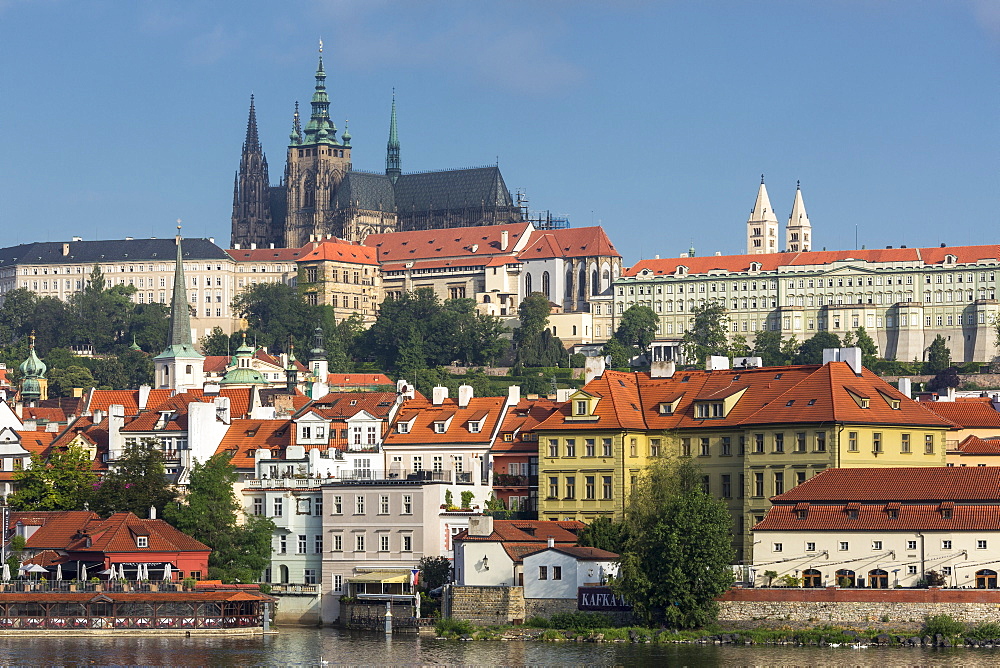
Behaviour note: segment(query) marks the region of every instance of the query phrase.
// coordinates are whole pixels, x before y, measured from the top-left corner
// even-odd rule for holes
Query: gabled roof
[[[578,533],[587,525],[578,521],[524,520],[493,520],[493,533],[488,536],[470,536],[467,529],[458,533],[452,540],[470,542],[500,542],[507,553],[515,563],[520,563],[523,556],[545,548],[548,540],[552,538],[555,544],[565,547],[575,546]]]
[[[20,523],[27,526],[40,526],[27,540],[26,547],[33,550],[52,549],[64,549],[71,541],[73,536],[83,527],[93,520],[99,520],[99,516],[95,513],[88,511],[24,511],[11,513],[7,529],[11,531]]]
[[[165,238],[54,242],[38,242],[0,249],[0,266],[9,266],[15,264],[90,264],[99,263],[174,262],[176,255],[176,243],[172,237]],[[184,238],[182,248],[184,261],[193,260],[228,260],[230,256],[208,239],[200,238]],[[68,252],[64,253],[65,246]]]
[[[509,409],[500,428],[491,448],[494,453],[523,451],[528,452],[537,452],[538,447],[536,441],[524,441],[521,437],[534,431],[535,427],[550,416],[557,409],[557,405],[554,401],[542,398],[536,399],[528,399],[522,398],[517,405]],[[514,440],[508,441],[503,440],[503,434],[515,434]]]
[[[616,553],[593,547],[587,547],[556,545],[555,546],[542,548],[532,553],[522,555],[523,558],[551,550],[557,552],[570,556],[579,561],[613,561],[618,559],[620,555]]]
[[[311,409],[323,416],[330,419],[343,420],[364,411],[380,419],[386,419],[395,404],[397,396],[395,392],[332,392],[314,401]]]
[[[572,406],[567,402],[563,404],[547,418],[538,425],[539,430],[555,429],[599,431],[603,430],[646,429],[639,389],[638,374],[613,371],[608,370],[600,377],[593,380],[584,387],[585,391],[593,396],[600,397],[594,409],[596,420],[576,421],[571,419]]]
[[[466,407],[460,407],[456,399],[445,399],[442,404],[436,405],[422,397],[405,400],[396,421],[414,421],[406,434],[393,429],[384,437],[385,446],[417,444],[434,444],[457,443],[489,445],[495,427],[502,417],[506,401],[506,397],[472,397]],[[484,411],[488,412],[478,433],[468,430],[468,422],[476,416],[476,421],[483,419],[478,417]],[[437,433],[434,428],[434,423],[447,420],[451,419],[446,433]]]
[[[935,401],[920,402],[921,406],[964,428],[977,428],[1000,427],[1000,411],[996,410],[987,398],[985,401],[957,401],[953,402]]]
[[[297,261],[301,262],[312,261],[334,261],[357,264],[377,265],[376,249],[366,246],[362,246],[343,241],[324,240],[326,241],[313,243],[311,248]]]
[[[974,435],[970,435],[961,441],[957,446],[956,451],[963,455],[1000,455],[1000,438],[990,438],[986,439],[980,438]]]
[[[513,256],[521,238],[533,229],[529,222],[511,224],[411,231],[369,235],[366,239],[366,245],[377,249],[379,262],[403,262],[428,259],[490,257],[496,255],[506,255]],[[506,250],[501,249],[503,231],[508,233],[508,244]]]
[[[592,227],[570,228],[551,230],[537,230],[532,233],[524,249],[517,255],[522,261],[563,257],[583,257],[602,256],[621,257],[601,226]]]
[[[861,504],[857,511],[857,517],[851,517],[845,510],[842,504],[812,504],[803,518],[791,505],[773,506],[762,521],[753,527],[752,531],[819,531],[840,532],[857,531],[900,532],[935,531],[1000,531],[1000,513],[995,505],[956,505],[948,518],[942,513],[939,504],[903,504],[891,515],[883,502],[873,504]]]
[[[151,389],[145,406],[139,406],[139,390],[109,390],[93,389],[90,393],[86,410],[92,412],[96,410],[108,411],[111,405],[123,405],[126,416],[133,416],[138,414],[140,410],[152,408],[169,399],[174,390],[169,389]]]
[[[825,469],[810,479],[785,493],[771,498],[772,503],[781,504],[801,501],[883,502],[953,501],[957,502],[1000,501],[1000,467],[986,466],[982,467],[901,467]]]
[[[129,512],[119,512],[106,519],[92,518],[81,527],[78,535],[71,536],[69,542],[63,547],[66,551],[111,553],[122,552],[209,552],[211,548],[188,536],[162,520],[156,519],[142,519]],[[148,536],[148,547],[140,548],[136,546],[136,536]],[[47,529],[47,524],[35,533],[41,533]],[[91,545],[86,545],[89,536]]]
[[[427,211],[469,208],[484,208],[491,210],[497,207],[513,207],[513,201],[497,166],[404,174],[400,175],[395,184],[395,201],[398,213],[401,217],[412,211]]]
[[[237,469],[251,469],[255,467],[254,451],[261,449],[284,451],[287,446],[294,444],[294,424],[289,420],[239,419],[232,422],[215,453],[233,452],[230,462]]]

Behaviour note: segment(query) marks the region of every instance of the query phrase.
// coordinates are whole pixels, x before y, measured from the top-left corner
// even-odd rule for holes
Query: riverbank
[[[581,628],[596,624],[597,620],[579,616],[576,628],[561,628],[542,619],[529,620],[524,626],[481,627],[460,620],[442,619],[435,628],[438,639],[474,641],[479,640],[570,642],[585,643],[681,644],[724,645],[779,645],[805,647],[898,647],[951,648],[955,647],[1000,648],[1000,623],[989,622],[975,626],[966,625],[943,615],[925,620],[920,629],[892,628],[885,625],[857,627],[821,624],[806,628],[794,628],[783,625],[746,629],[725,628],[718,626],[695,630],[655,629],[637,626]]]

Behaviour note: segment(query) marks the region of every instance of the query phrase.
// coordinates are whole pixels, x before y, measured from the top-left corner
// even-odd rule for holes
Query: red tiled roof
[[[789,491],[772,498],[773,504],[803,501],[818,502],[826,501],[865,502],[881,501],[890,502],[925,501],[1000,501],[1000,467],[987,466],[983,467],[916,467],[848,468],[826,469]]]
[[[210,548],[178,530],[161,519],[142,519],[129,512],[119,512],[104,520],[92,519],[81,528],[81,533],[85,532],[86,536],[71,537],[70,542],[63,547],[68,551],[79,552],[121,553],[150,552],[209,552]],[[148,547],[142,548],[136,546],[136,536],[148,536]],[[35,534],[47,529],[47,524]],[[86,545],[89,536],[91,545]]]
[[[995,438],[983,439],[974,435],[970,435],[961,441],[955,450],[964,455],[1000,455],[1000,438]]]
[[[550,548],[546,547],[536,550],[536,553],[552,550],[558,552],[574,557],[577,561],[606,561],[617,560],[620,555],[616,553],[593,547],[587,547],[556,545]],[[526,554],[521,557],[531,556]]]
[[[584,523],[577,521],[523,520],[493,520],[493,534],[486,536],[470,536],[467,530],[463,530],[454,537],[453,541],[480,542],[500,542],[508,555],[516,563],[520,563],[523,557],[546,547],[548,539],[552,538],[555,544],[565,547],[575,546],[577,539],[577,533],[585,527]]]
[[[638,374],[613,371],[609,370],[586,385],[583,391],[599,398],[593,413],[597,420],[571,420],[572,402],[566,402],[537,426],[539,430],[551,429],[596,431],[605,430],[642,429],[646,427],[642,409],[642,403],[639,390]]]
[[[897,509],[893,509],[896,517],[891,516],[885,503],[866,503],[857,508],[857,517],[853,518],[846,512],[843,504],[811,504],[803,519],[791,504],[773,506],[762,521],[753,527],[752,531],[827,531],[840,532],[855,531],[902,532],[929,531],[1000,531],[1000,516],[995,505],[955,505],[948,519],[941,511],[940,504],[903,504]]]
[[[218,355],[216,356],[207,356],[204,358],[203,369],[206,374],[224,374],[232,360],[232,356],[228,355]]]
[[[413,231],[368,235],[365,245],[377,249],[379,263],[404,262],[412,260],[475,256],[489,256],[501,254],[513,255],[513,249],[521,238],[530,228],[530,223],[516,223],[512,224]],[[508,232],[508,245],[506,250],[501,250],[501,236],[503,232]]]
[[[286,447],[294,443],[294,424],[289,420],[234,419],[217,449],[216,454],[229,451],[233,452],[230,462],[234,467],[241,469],[251,469],[255,467],[254,451],[261,449],[273,450],[279,449],[283,452]]]
[[[61,423],[65,423],[67,420],[66,412],[61,408],[28,407],[27,405],[23,409],[23,419],[28,420],[44,421]]]
[[[361,387],[386,386],[395,385],[389,377],[384,374],[342,373],[329,373],[327,380],[327,385],[334,387],[352,386]]]
[[[949,402],[935,401],[921,402],[921,406],[932,411],[940,416],[965,428],[1000,427],[1000,411],[996,410],[988,398],[984,401],[963,401]]]
[[[536,426],[549,417],[557,408],[557,403],[548,399],[526,399],[522,398],[517,405],[508,410],[497,436],[490,450],[495,453],[505,453],[521,451],[530,452],[537,452],[537,441],[531,440],[523,440],[524,436],[533,433]],[[513,434],[514,438],[509,441],[504,440],[503,434]]]
[[[342,420],[364,411],[377,418],[386,419],[396,403],[396,392],[332,392],[313,402],[311,409],[325,418]]]
[[[525,247],[517,256],[521,260],[546,259],[550,258],[604,256],[621,257],[601,226],[558,229],[554,230],[537,230],[532,233]]]
[[[251,249],[247,248],[233,249],[227,249],[225,252],[238,262],[289,262],[296,261],[312,248],[312,244],[308,244],[300,248],[263,248]]]
[[[329,240],[310,244],[311,250],[307,245],[307,252],[296,261],[338,261],[357,264],[366,264],[377,265],[376,249],[366,246],[362,246],[338,239],[337,241]]]
[[[408,433],[400,433],[394,429],[389,431],[384,440],[386,446],[412,444],[471,443],[489,444],[494,430],[503,413],[506,397],[472,397],[467,407],[459,407],[456,399],[445,399],[441,405],[436,405],[422,397],[406,400],[397,419],[398,423],[404,412],[406,417],[401,421],[407,421],[415,417]],[[488,413],[478,433],[470,431],[468,424],[471,419],[484,411]],[[445,433],[437,433],[433,424],[447,419],[452,418]]]
[[[10,513],[8,530],[13,530],[19,522],[24,525],[41,527],[27,539],[26,547],[34,550],[53,549],[63,549],[70,543],[73,536],[83,527],[93,520],[99,520],[99,516],[95,513],[88,511],[22,511]]]
[[[688,268],[688,274],[706,274],[713,270],[721,270],[731,272],[748,272],[751,262],[761,263],[761,270],[773,272],[780,267],[792,267],[829,264],[833,262],[855,260],[862,263],[910,262],[920,266],[943,265],[947,254],[956,256],[958,264],[973,264],[980,260],[997,261],[1000,257],[1000,245],[981,245],[976,246],[847,250],[835,251],[814,251],[795,253],[780,253],[757,255],[708,256],[689,258],[674,258],[642,260],[622,273],[626,277],[636,277],[645,269],[655,275],[666,275],[675,273],[677,267],[682,265]]]
[[[91,393],[86,408],[91,412],[98,410],[107,412],[111,405],[122,405],[125,409],[125,415],[130,416],[137,415],[141,409],[149,409],[169,399],[174,391],[169,389],[151,389],[145,407],[138,406],[139,390],[109,390],[93,389]]]

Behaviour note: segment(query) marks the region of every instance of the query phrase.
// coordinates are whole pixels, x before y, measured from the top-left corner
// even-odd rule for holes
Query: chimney
[[[257,244],[255,243],[251,243],[250,246],[250,250],[256,250],[257,246]]]
[[[606,359],[602,354],[601,356],[589,357],[585,358],[584,385],[588,383],[602,375],[606,368]]]
[[[149,512],[149,519],[153,520],[157,519],[157,513],[156,508],[155,506],[151,506]]]
[[[274,249],[274,246],[275,248],[273,241],[272,243],[270,243],[269,247],[271,248],[269,249]]]
[[[98,424],[103,421],[105,414],[103,410],[98,409],[93,411],[92,419],[94,424]]]
[[[669,361],[652,361],[650,371],[651,378],[671,378],[674,374],[676,370],[676,362],[671,360]]]
[[[945,397],[940,397],[939,401],[955,402],[956,398],[956,388],[952,387],[946,388],[946,393]]]
[[[458,389],[458,405],[462,408],[468,407],[471,399],[474,395],[473,387],[469,385],[461,385]]]
[[[508,387],[508,405],[513,406],[518,404],[521,398],[520,387],[519,385],[512,385]]]
[[[233,243],[234,250],[238,250],[240,249],[240,245],[239,243],[235,243],[234,245]]]
[[[78,236],[74,236],[70,238],[72,242],[79,242],[83,240],[82,237]]]
[[[449,392],[447,387],[437,386],[432,389],[432,405],[441,405],[448,397]]]
[[[146,410],[148,402],[151,391],[151,387],[148,385],[141,385],[138,390],[138,410]]]
[[[911,379],[907,377],[902,377],[898,379],[898,390],[908,398],[912,398],[911,383]]]
[[[707,358],[705,366],[707,371],[725,370],[729,370],[729,358],[726,356],[722,356],[712,355]]]
[[[500,237],[500,250],[505,252],[508,248],[509,244],[509,230],[502,230]]]
[[[209,239],[210,243],[214,244],[215,242],[215,241],[214,237],[209,237]]]
[[[554,538],[550,536],[547,540],[547,547],[550,548],[554,547]]]
[[[109,457],[116,460],[123,449],[124,439],[122,432],[125,423],[124,410],[124,406],[116,404],[109,406],[108,421]]]
[[[481,515],[479,516],[470,516],[469,521],[468,536],[487,537],[493,533],[493,516]]]
[[[835,361],[841,361],[847,363],[858,377],[862,374],[862,366],[861,364],[862,356],[860,348],[856,347],[850,348],[832,348],[823,350],[823,365]]]

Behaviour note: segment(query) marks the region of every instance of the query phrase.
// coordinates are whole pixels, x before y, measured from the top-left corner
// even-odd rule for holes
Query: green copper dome
[[[232,359],[236,366],[228,370],[219,382],[225,385],[251,385],[258,384],[267,385],[268,381],[264,379],[260,372],[252,368],[250,364],[255,350],[247,344],[245,331],[242,345],[237,349]]]
[[[47,370],[46,366],[38,357],[35,350],[34,341],[34,337],[32,334],[29,357],[21,364],[19,368],[22,376],[26,379],[34,379],[43,378]]]

